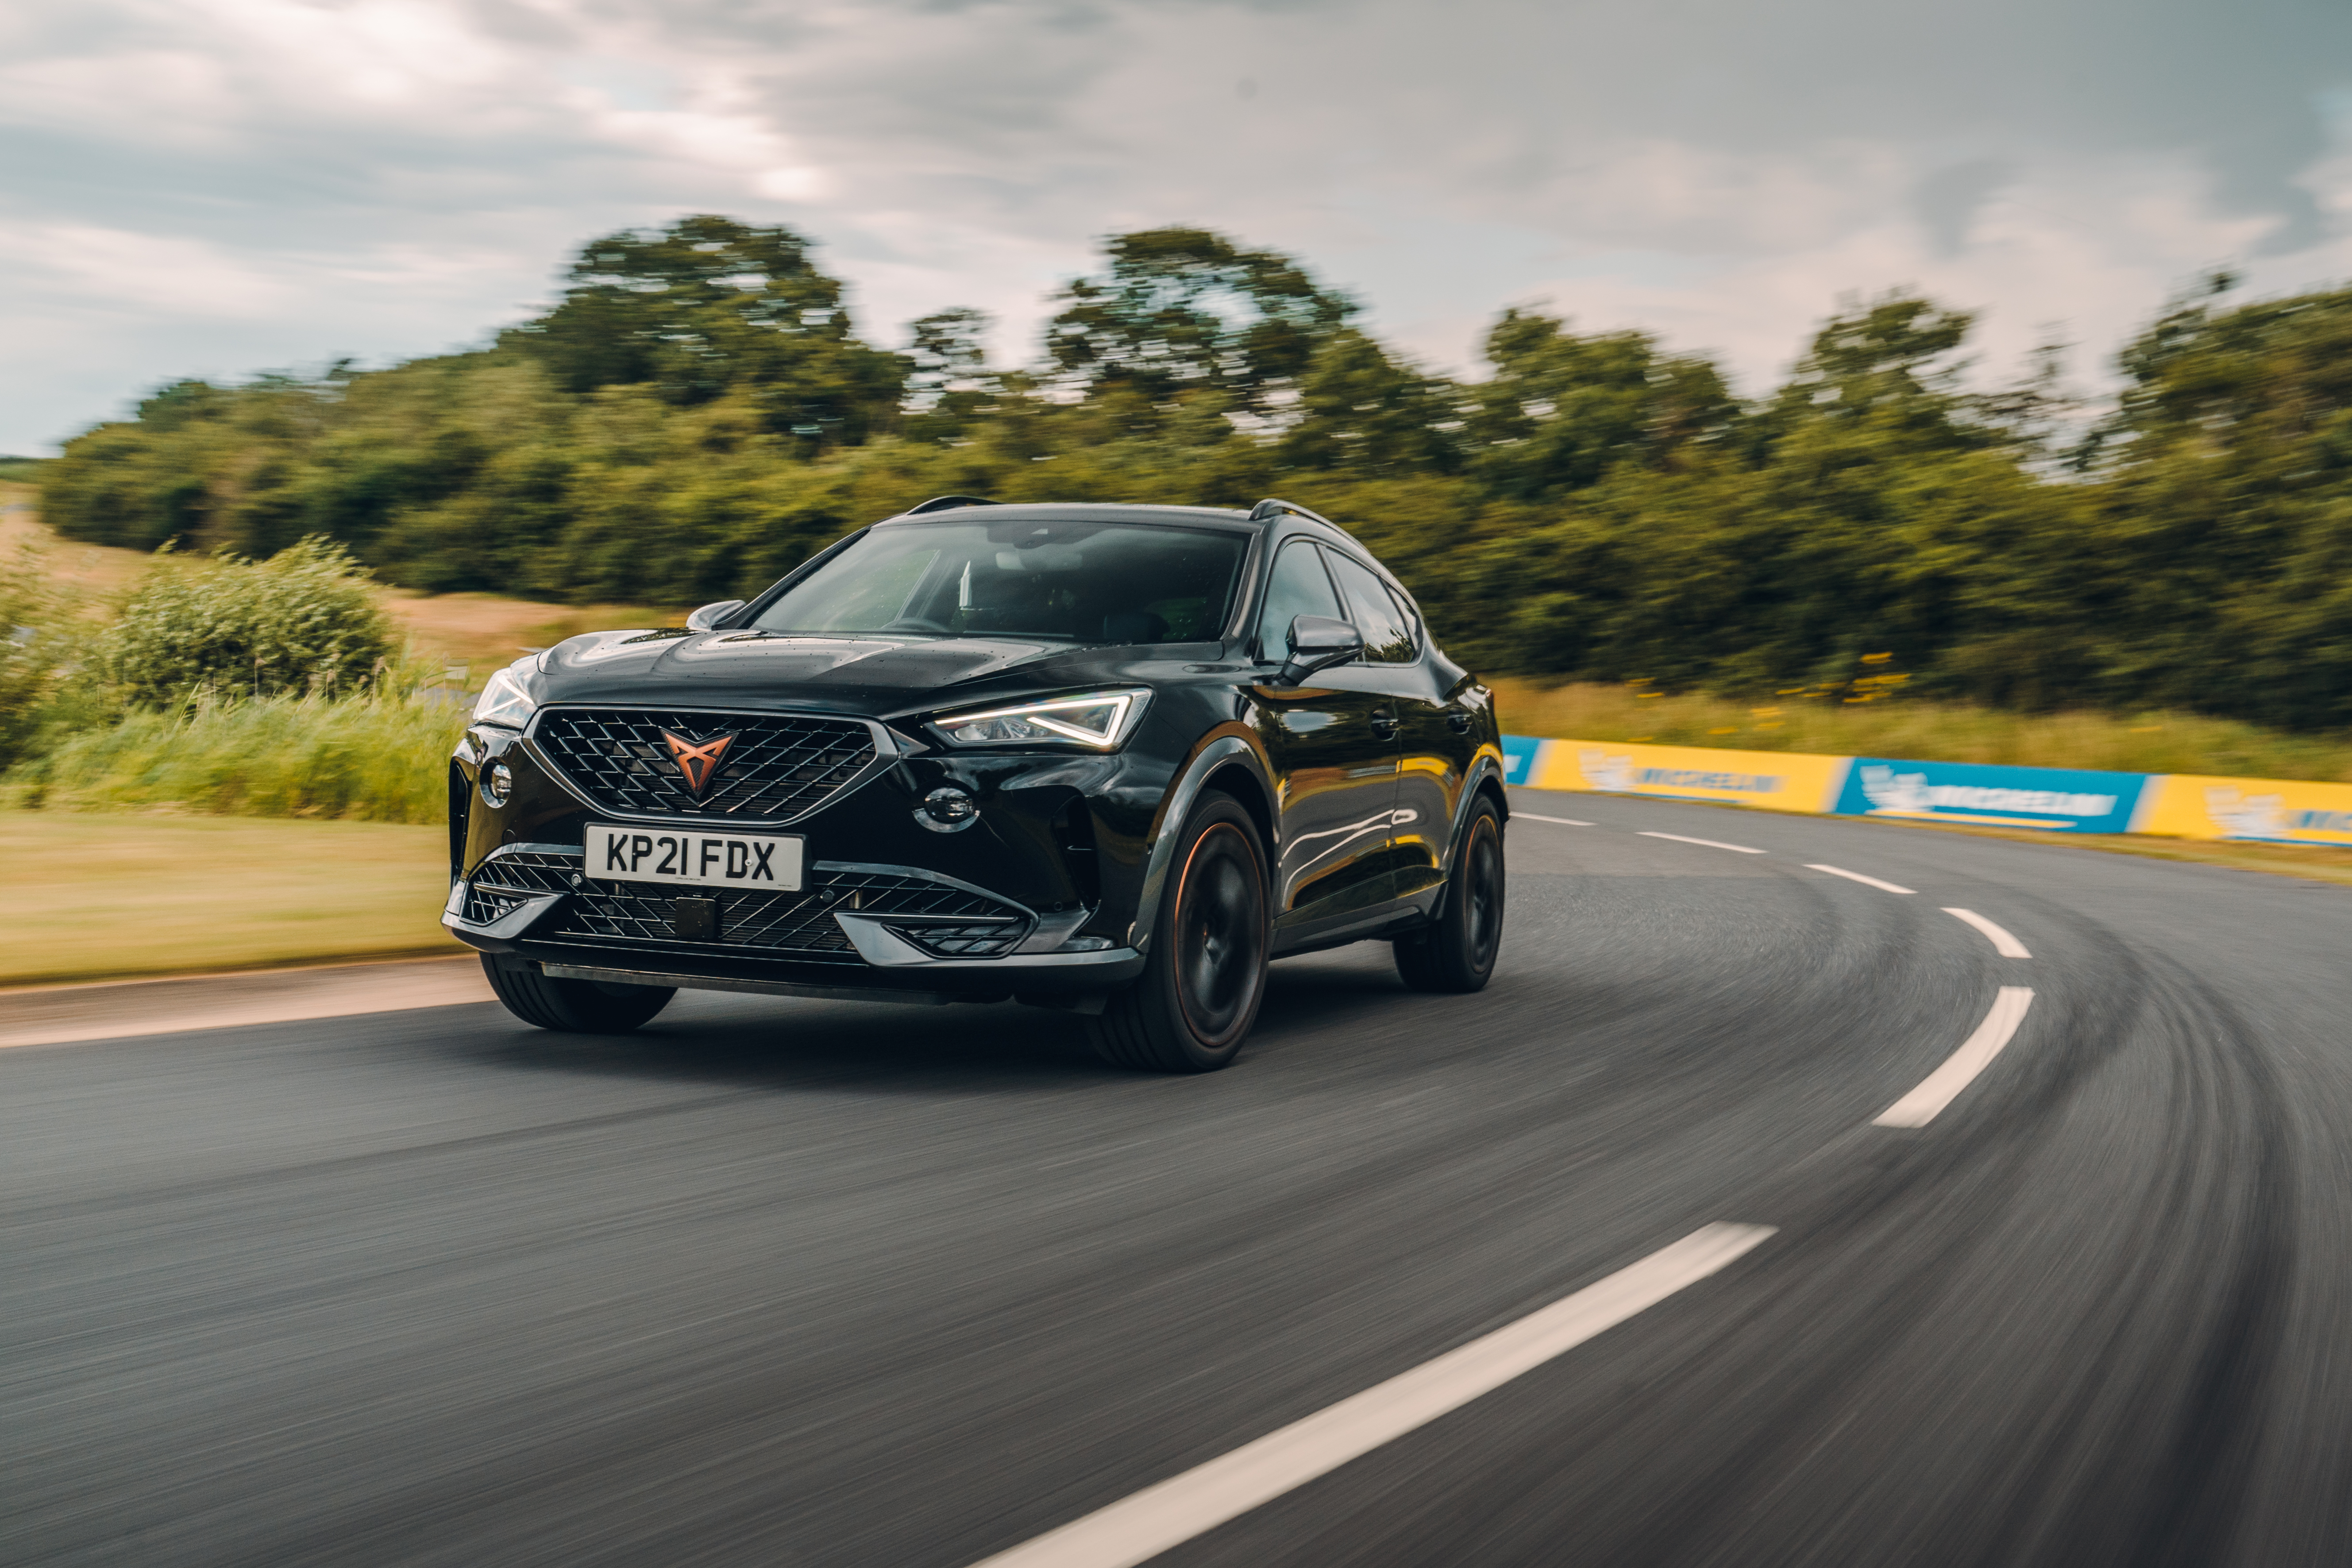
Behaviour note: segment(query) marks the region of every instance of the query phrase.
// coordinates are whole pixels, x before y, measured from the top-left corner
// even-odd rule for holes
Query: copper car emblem
[[[661,733],[685,780],[689,794],[698,800],[704,795],[719,771],[720,762],[735,736],[732,732],[701,742],[692,742],[665,730]]]

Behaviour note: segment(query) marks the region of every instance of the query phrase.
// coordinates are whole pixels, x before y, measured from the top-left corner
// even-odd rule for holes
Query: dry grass
[[[531,649],[544,647],[587,631],[681,625],[686,609],[631,605],[560,605],[479,594],[429,595],[401,589],[383,590],[383,606],[419,657],[437,663],[468,668],[465,684],[477,689],[489,673]],[[30,540],[47,549],[51,575],[96,610],[135,579],[152,558],[140,552],[60,540],[37,519],[36,489],[30,484],[0,482],[0,549],[11,549],[18,540]]]
[[[29,541],[45,548],[48,557],[48,574],[79,596],[93,604],[130,584],[150,558],[136,551],[83,544],[58,539],[37,517],[37,490],[31,484],[0,483],[0,551],[13,551],[20,542]]]
[[[0,985],[238,968],[403,954],[462,952],[436,924],[447,891],[446,829],[394,824],[121,816],[0,811],[0,862],[8,866],[10,898],[0,905]]]
[[[491,672],[530,650],[546,647],[583,632],[682,625],[685,610],[637,605],[606,605],[572,607],[475,594],[425,595],[403,590],[387,590],[383,605],[419,655],[445,664],[467,666],[467,685],[477,689]]]
[[[2352,783],[2352,739],[2293,735],[2232,721],[2163,712],[2131,716],[2084,711],[2035,716],[1901,698],[1853,705],[1794,699],[1745,702],[1696,695],[1645,696],[1643,688],[1585,683],[1551,686],[1506,678],[1493,680],[1505,731],[1528,736],[2018,765]]]

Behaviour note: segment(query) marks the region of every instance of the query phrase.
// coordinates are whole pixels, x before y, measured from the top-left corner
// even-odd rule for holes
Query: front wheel
[[[1255,825],[1236,801],[1211,791],[1194,806],[1179,840],[1142,976],[1108,998],[1103,1013],[1090,1021],[1090,1036],[1097,1054],[1116,1066],[1166,1072],[1202,1072],[1224,1067],[1234,1058],[1255,1021],[1264,994],[1269,947],[1267,876]]]
[[[1467,994],[1483,988],[1490,977],[1499,952],[1504,912],[1504,856],[1501,815],[1491,798],[1482,797],[1473,805],[1433,926],[1393,942],[1400,977],[1413,990]]]
[[[635,1030],[656,1016],[675,995],[674,988],[605,984],[550,977],[530,967],[503,968],[493,955],[480,955],[484,971],[496,995],[514,1016],[542,1029],[582,1034],[623,1034]]]

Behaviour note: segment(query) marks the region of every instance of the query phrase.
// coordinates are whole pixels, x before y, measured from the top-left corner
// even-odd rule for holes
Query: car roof
[[[1058,519],[1112,523],[1158,523],[1192,527],[1206,526],[1227,531],[1248,533],[1262,532],[1271,520],[1252,520],[1247,513],[1231,509],[1167,505],[1087,502],[1035,502],[963,506],[892,517],[875,526],[918,526],[936,522],[1048,521]]]

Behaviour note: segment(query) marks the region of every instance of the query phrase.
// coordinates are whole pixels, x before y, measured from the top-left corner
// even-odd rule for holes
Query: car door
[[[1398,781],[1388,859],[1393,897],[1406,898],[1443,883],[1447,848],[1463,788],[1476,749],[1470,711],[1453,702],[1427,647],[1427,639],[1408,597],[1369,566],[1337,550],[1328,552],[1329,565],[1366,643],[1360,678],[1365,687],[1387,699],[1382,708],[1399,736]]]
[[[1395,896],[1389,868],[1390,824],[1395,803],[1398,748],[1392,700],[1362,665],[1353,662],[1322,669],[1296,689],[1258,682],[1252,689],[1253,724],[1265,750],[1279,796],[1279,839],[1274,892],[1277,931],[1312,925],[1384,904]],[[1295,536],[1279,546],[1270,568],[1257,633],[1260,663],[1276,665],[1286,656],[1288,626],[1300,614],[1349,619],[1329,577],[1320,548],[1311,540]]]

